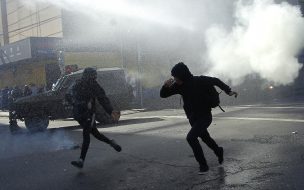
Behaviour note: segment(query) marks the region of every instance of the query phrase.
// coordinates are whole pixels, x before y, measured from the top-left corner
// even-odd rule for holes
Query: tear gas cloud
[[[219,0],[196,2],[190,3],[184,0],[173,0],[163,1],[159,0],[151,1],[129,0],[114,0],[110,1],[104,0],[91,0],[87,1],[79,0],[24,0],[20,2],[34,9],[37,2],[41,7],[45,7],[44,4],[51,4],[60,7],[68,13],[75,13],[72,17],[79,17],[79,20],[84,17],[90,18],[90,21],[86,20],[82,22],[75,23],[75,25],[80,25],[77,32],[80,33],[83,31],[83,36],[77,35],[77,41],[96,41],[105,43],[108,41],[119,41],[119,38],[125,38],[124,40],[139,43],[142,48],[147,47],[148,51],[152,49],[155,50],[161,48],[161,50],[191,49],[195,48],[199,54],[203,53],[196,46],[203,46],[202,33],[211,23],[218,22],[228,23],[231,7],[231,3],[223,2]],[[68,19],[65,21],[70,24]]]
[[[120,44],[124,41],[132,41],[140,46],[144,56],[155,53],[156,57],[159,52],[169,55],[162,62],[165,69],[169,75],[168,65],[172,66],[172,60],[184,61],[195,74],[208,74],[223,77],[235,84],[241,83],[246,76],[252,74],[258,74],[264,79],[283,85],[292,83],[297,76],[301,67],[296,57],[304,45],[304,21],[298,6],[291,5],[286,2],[278,3],[273,0],[238,0],[230,1],[214,0],[192,1],[183,0],[153,1],[131,0],[92,0],[88,1],[78,0],[25,0],[21,1],[30,7],[37,3],[46,4],[52,4],[76,15],[89,17],[92,21],[90,27],[87,22],[76,31],[80,33],[83,29],[83,37],[77,36],[77,40],[107,43],[107,42]],[[157,82],[160,77],[155,77]]]
[[[250,3],[244,3],[244,1],[236,2],[235,22],[231,30],[226,29],[220,25],[216,25],[208,29],[206,33],[207,60],[211,65],[210,73],[218,75],[222,75],[230,79],[235,83],[239,83],[247,75],[253,73],[258,73],[262,78],[275,83],[284,85],[293,82],[298,75],[299,70],[301,66],[298,62],[297,56],[304,46],[304,20],[301,14],[299,7],[291,5],[285,2],[276,5],[273,0],[256,0]]]
[[[13,135],[9,134],[9,132],[2,133],[0,136],[2,140],[0,144],[0,158],[6,158],[18,156],[26,154],[30,154],[40,152],[44,152],[48,151],[52,152],[61,150],[66,149],[74,149],[77,144],[68,136],[64,130],[58,130],[51,132],[50,131],[43,133],[28,134],[26,129],[19,129],[25,132],[24,133]]]

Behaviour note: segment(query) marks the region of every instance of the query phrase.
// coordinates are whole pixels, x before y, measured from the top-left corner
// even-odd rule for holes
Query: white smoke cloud
[[[53,131],[48,131],[43,133],[39,133],[29,134],[26,129],[22,128],[19,130],[20,134],[13,135],[12,136],[8,130],[0,134],[1,141],[0,144],[0,159],[21,156],[34,153],[45,152],[52,152],[62,150],[66,150],[79,148],[77,144],[70,137],[64,130],[57,129]]]
[[[168,14],[168,8],[164,11],[157,6],[152,6],[154,5],[147,2],[143,3],[139,1],[131,0],[110,0],[112,1],[104,0],[91,0],[87,1],[81,0],[22,0],[22,3],[26,5],[31,7],[35,7],[36,3],[40,3],[51,4],[73,12],[78,12],[91,17],[97,20],[99,20],[110,15],[118,16],[126,18],[135,18],[147,22],[156,23],[168,26],[176,27],[181,28],[188,30],[193,30],[193,26],[187,18],[180,16],[178,18],[176,13],[174,16]]]
[[[281,84],[285,85],[293,82],[298,75],[299,70],[302,66],[298,62],[297,55],[304,46],[304,19],[301,15],[300,8],[289,4],[285,2],[277,4],[272,0],[255,0],[248,3],[241,0],[236,3],[235,16],[235,23],[231,30],[229,30],[219,25],[214,25],[206,31],[206,40],[207,52],[206,61],[211,65],[210,74],[223,76],[230,80],[235,84],[241,83],[245,76],[255,73],[259,74],[262,78],[273,82],[278,85]]]
[[[197,74],[202,74],[206,69],[206,65],[198,70],[198,60],[202,57],[202,52],[206,52],[205,61],[211,66],[209,75],[221,76],[231,80],[235,84],[241,83],[247,75],[258,73],[262,78],[278,84],[291,84],[297,76],[301,66],[298,62],[297,55],[304,45],[304,20],[301,16],[300,8],[286,3],[277,3],[273,0],[240,0],[226,1],[216,0],[194,1],[190,3],[186,0],[149,1],[131,0],[115,0],[111,1],[101,0],[92,0],[88,1],[78,0],[22,0],[22,3],[35,7],[36,3],[51,4],[78,15],[91,18],[94,22],[85,23],[84,29],[78,30],[77,43],[90,41],[97,42],[109,42],[117,45],[138,43],[144,52],[168,52],[168,57],[184,61]],[[203,38],[201,33],[206,33]],[[206,51],[203,44],[206,44]],[[154,83],[158,85],[158,80]],[[235,2],[235,8],[232,7]]]

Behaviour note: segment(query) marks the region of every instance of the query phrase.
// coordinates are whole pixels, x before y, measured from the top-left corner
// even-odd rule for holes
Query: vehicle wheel
[[[31,132],[35,132],[42,131],[46,130],[49,124],[49,118],[47,117],[29,117],[31,118],[26,118],[24,119],[26,128]]]
[[[20,127],[18,126],[17,119],[15,119],[13,113],[11,112],[9,112],[9,129],[11,133],[11,134],[15,134],[20,131]]]
[[[19,131],[20,133],[20,129],[21,129],[18,125],[17,123],[13,123],[12,125],[12,122],[9,126],[10,133],[13,134],[18,134]]]

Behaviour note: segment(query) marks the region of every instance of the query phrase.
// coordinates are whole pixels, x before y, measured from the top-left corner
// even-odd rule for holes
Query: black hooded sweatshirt
[[[104,109],[110,116],[111,112],[112,114],[113,108],[108,97],[107,97],[105,92],[103,88],[98,84],[96,80],[89,81],[83,80],[78,80],[74,86],[72,88],[72,93],[74,97],[73,110],[74,118],[77,120],[82,118],[91,117],[92,114],[95,113],[95,99],[97,99],[99,103],[103,106]],[[92,102],[92,108],[90,111],[88,108],[88,104],[91,100]]]
[[[175,83],[169,87],[163,86],[160,91],[160,97],[165,98],[176,94],[180,94],[182,96],[184,104],[183,108],[184,108],[186,114],[188,119],[192,120],[202,116],[202,115],[211,113],[211,107],[208,98],[209,98],[208,93],[212,86],[217,86],[228,94],[231,92],[231,88],[227,85],[217,78],[205,76],[193,76],[189,70],[187,66],[182,63],[178,63],[178,64],[174,66],[171,72],[172,76],[173,76],[183,81],[183,85],[179,85]]]

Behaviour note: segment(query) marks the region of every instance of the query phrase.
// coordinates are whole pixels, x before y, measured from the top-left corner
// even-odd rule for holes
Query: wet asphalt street
[[[198,168],[190,148],[185,139],[189,126],[182,110],[167,110],[148,112],[126,112],[119,124],[98,129],[122,145],[123,151],[119,154],[107,145],[99,142],[92,137],[91,145],[84,168],[81,170],[74,168],[69,164],[71,160],[78,158],[80,149],[72,149],[82,141],[81,132],[74,121],[59,121],[51,122],[50,128],[46,133],[28,134],[24,128],[19,135],[11,135],[7,128],[7,118],[0,117],[0,190],[76,190],[80,189],[97,190],[135,190],[150,189],[163,190],[236,189],[271,189],[278,190],[295,189],[304,190],[304,105],[277,105],[273,106],[256,106],[228,107],[225,114],[215,109],[213,123],[209,129],[211,135],[225,150],[225,163],[220,167],[215,156],[204,144],[203,147],[210,169],[208,173],[201,176],[197,175]]]

